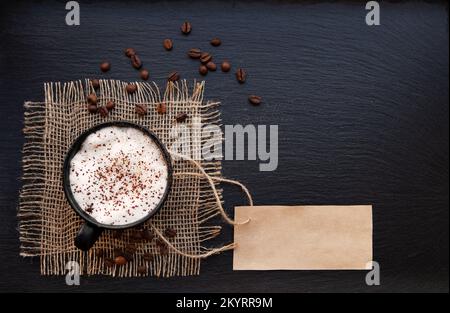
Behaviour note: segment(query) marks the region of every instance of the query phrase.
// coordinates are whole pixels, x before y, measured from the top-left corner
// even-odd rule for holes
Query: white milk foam
[[[158,205],[166,190],[168,177],[168,167],[162,152],[156,143],[148,136],[138,129],[127,127],[118,127],[113,126],[103,128],[89,135],[83,143],[80,149],[71,160],[70,169],[70,186],[75,199],[81,208],[98,222],[107,225],[124,225],[132,223],[148,215]]]

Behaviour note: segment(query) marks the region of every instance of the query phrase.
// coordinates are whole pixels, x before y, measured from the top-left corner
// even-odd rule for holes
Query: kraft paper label
[[[244,206],[235,208],[235,219],[238,223],[250,218],[250,223],[242,225],[236,225],[234,229],[234,241],[237,246],[234,250],[233,263],[233,270],[358,270],[371,269],[372,253],[372,205],[362,205],[340,206],[329,205],[325,206]]]

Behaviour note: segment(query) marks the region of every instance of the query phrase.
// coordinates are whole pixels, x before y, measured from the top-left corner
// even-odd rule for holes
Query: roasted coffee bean
[[[88,95],[87,100],[88,104],[92,104],[97,105],[97,101],[98,101],[97,97],[95,93],[92,93]]]
[[[133,94],[135,91],[136,93],[137,87],[135,84],[129,83],[128,85],[127,83],[126,90],[129,94]]]
[[[187,119],[188,115],[187,113],[179,113],[176,117],[176,121],[179,123],[181,123],[185,121]]]
[[[211,40],[210,43],[211,45],[216,47],[221,45],[221,40],[219,38],[215,38]]]
[[[140,78],[143,80],[148,80],[149,78],[149,71],[145,69],[141,69],[140,72]]]
[[[92,79],[91,82],[92,87],[97,90],[100,86],[100,83],[98,79]]]
[[[191,24],[187,21],[183,23],[181,27],[181,32],[186,35],[187,35],[191,32],[192,28]]]
[[[88,104],[88,109],[89,113],[97,113],[98,109],[96,104]]]
[[[133,48],[126,48],[124,52],[126,56],[130,58],[137,53],[135,51]]]
[[[152,262],[154,259],[154,255],[150,253],[144,253],[142,257],[144,260],[144,261],[148,262]]]
[[[115,264],[114,260],[110,258],[105,258],[104,263],[105,266],[108,267],[113,267]]]
[[[224,72],[229,72],[231,68],[231,64],[227,61],[223,61],[221,65],[221,70]]]
[[[126,259],[127,261],[131,261],[133,258],[133,254],[128,252],[124,249],[115,248],[114,251],[114,255],[113,253],[114,259],[119,258],[121,257]]]
[[[168,77],[168,81],[173,82],[178,81],[180,79],[180,75],[176,72],[171,72],[173,73],[170,73]]]
[[[246,81],[246,77],[247,75],[245,71],[241,68],[239,68],[236,72],[236,78],[238,81],[238,82],[242,84],[243,83]]]
[[[206,52],[202,52],[200,57],[200,61],[204,64],[205,64],[211,61],[212,60],[212,56],[208,53]]]
[[[124,251],[123,253],[123,257],[127,260],[126,261],[130,262],[133,261],[133,257],[134,257],[133,253],[131,253]]]
[[[152,241],[154,239],[154,235],[151,230],[146,229],[142,231],[142,238],[148,241]]]
[[[110,70],[111,66],[110,63],[105,61],[106,62],[102,62],[100,65],[100,68],[102,72],[106,72]]]
[[[147,114],[147,106],[144,104],[136,104],[135,109],[137,114],[141,116],[143,116]]]
[[[155,242],[158,247],[161,246],[166,246],[166,243],[159,238],[158,237],[155,241]]]
[[[169,227],[165,229],[164,234],[169,238],[173,238],[175,237],[177,233],[175,229]]]
[[[112,234],[112,235],[114,239],[118,239],[121,238],[124,232],[123,230],[114,230]]]
[[[107,117],[109,112],[108,109],[104,106],[102,106],[98,108],[98,111],[101,117]]]
[[[217,67],[215,63],[211,61],[207,63],[206,66],[207,67],[209,71],[216,71]]]
[[[138,273],[143,275],[147,273],[147,267],[145,266],[139,266],[138,265],[137,270]]]
[[[106,254],[104,250],[102,249],[97,249],[96,251],[95,249],[95,254],[97,258],[103,258],[105,255]]]
[[[124,252],[122,249],[118,248],[114,248],[113,253],[114,257],[121,256],[123,256]]]
[[[117,256],[116,258],[115,256],[114,263],[121,266],[126,264],[127,263],[127,259],[123,256]]]
[[[163,42],[163,47],[168,51],[172,50],[173,48],[173,43],[171,39],[165,39]]]
[[[125,247],[124,252],[128,254],[132,254],[136,253],[137,249],[136,245],[131,243],[129,244]]]
[[[135,54],[131,56],[131,62],[132,66],[136,69],[140,69],[142,67],[142,63],[139,57],[137,57],[139,56]]]
[[[203,52],[199,49],[197,48],[193,48],[189,50],[188,55],[190,58],[195,59],[199,59],[202,53]]]
[[[167,245],[161,246],[163,245],[159,246],[159,251],[161,255],[167,255],[169,250]]]
[[[199,69],[199,73],[204,76],[205,75],[208,73],[208,69],[205,65],[201,64],[203,65],[200,65]]]
[[[165,114],[166,112],[166,104],[164,103],[158,103],[156,106],[156,111],[160,114]]]
[[[262,102],[262,98],[260,96],[254,95],[250,95],[248,98],[249,102],[254,105],[258,105]]]
[[[140,243],[142,242],[142,238],[132,237],[130,237],[130,242],[136,243]]]
[[[130,235],[130,239],[140,240],[144,237],[142,237],[142,232],[139,230],[134,230],[132,231],[131,231]]]
[[[109,100],[106,104],[105,106],[109,112],[110,111],[113,110],[115,107],[115,103],[113,101]]]

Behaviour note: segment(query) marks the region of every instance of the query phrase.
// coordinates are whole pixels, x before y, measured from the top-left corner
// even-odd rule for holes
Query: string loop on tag
[[[219,211],[226,222],[232,225],[242,225],[247,223],[251,220],[249,218],[243,222],[237,222],[230,218],[226,213],[223,207],[218,193],[214,183],[214,180],[227,183],[236,185],[240,187],[245,193],[249,203],[249,206],[253,206],[253,200],[248,190],[244,185],[239,182],[234,180],[210,176],[203,168],[199,162],[187,156],[171,151],[170,153],[174,156],[181,158],[190,162],[196,166],[200,171],[202,173],[195,173],[185,172],[174,174],[177,176],[189,175],[203,177],[207,179],[215,197],[216,201]]]
[[[184,155],[171,151],[170,150],[171,155],[188,161],[195,165],[201,173],[191,172],[174,173],[174,176],[195,176],[207,179],[208,182],[212,190],[220,213],[226,222],[232,225],[243,225],[250,222],[250,218],[243,222],[236,222],[227,215],[223,207],[219,194],[213,181],[227,183],[239,186],[245,194],[248,200],[249,205],[253,207],[253,200],[251,195],[247,188],[241,183],[237,181],[229,179],[209,176],[198,161]],[[237,245],[235,243],[231,243],[222,247],[212,249],[204,254],[190,254],[182,251],[177,248],[169,241],[165,237],[161,231],[151,223],[150,225],[157,236],[170,248],[180,255],[191,258],[205,258],[211,255],[225,251],[234,249]]]

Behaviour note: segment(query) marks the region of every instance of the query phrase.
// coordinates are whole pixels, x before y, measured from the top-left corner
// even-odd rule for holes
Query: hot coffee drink
[[[131,224],[145,217],[157,208],[168,187],[168,166],[163,153],[157,143],[149,136],[138,128],[110,126],[98,130],[86,137],[79,150],[72,158],[70,164],[70,187],[74,197],[79,206],[83,210],[99,223],[106,225],[124,225]]]

